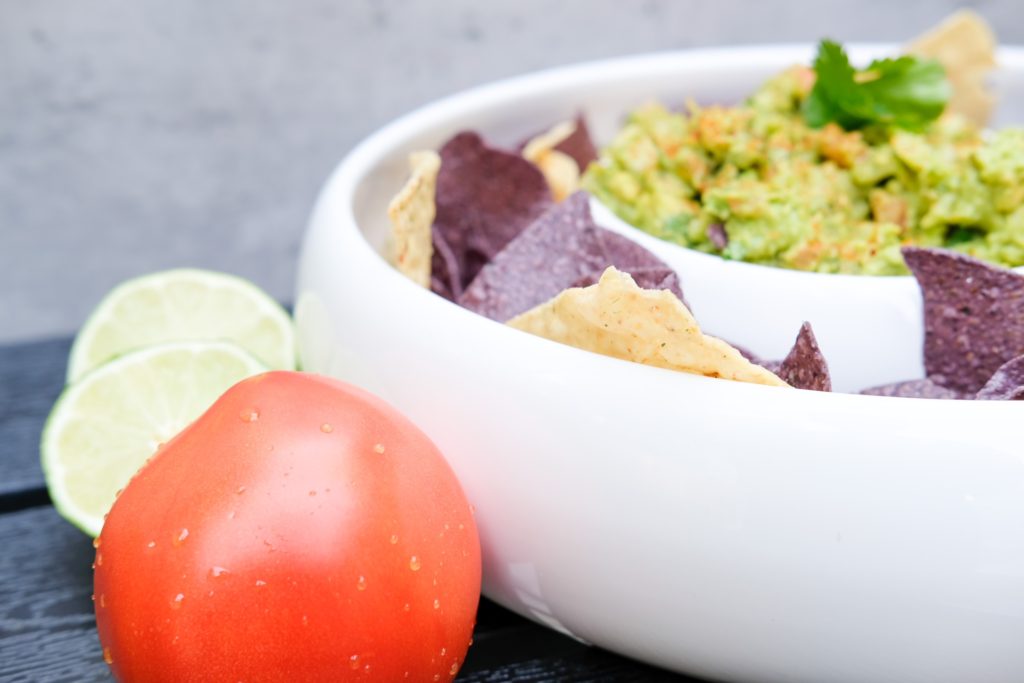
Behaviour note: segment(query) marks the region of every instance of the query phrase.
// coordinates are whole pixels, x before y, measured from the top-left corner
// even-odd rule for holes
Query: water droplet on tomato
[[[454,662],[451,667],[449,671],[450,675],[454,676],[458,673],[459,667],[458,662]]]
[[[377,443],[374,447],[374,452],[378,454],[384,454],[385,452],[385,448],[383,444]]]
[[[308,626],[308,619],[307,615],[303,615],[302,618],[302,622],[303,626]]]
[[[439,599],[435,598],[433,602],[433,606],[435,610],[440,609],[441,604],[440,603]]]
[[[403,606],[403,611],[408,612],[410,611],[411,607],[409,603],[405,603]]]
[[[101,594],[100,596],[99,603],[101,608],[106,608],[106,603],[105,594]]]
[[[257,587],[261,587],[266,585],[266,581],[262,580],[256,580],[255,584]]]
[[[91,599],[94,603],[96,599],[95,594],[93,594],[91,595]]]
[[[187,528],[182,528],[178,534],[173,540],[173,544],[176,546],[180,546],[186,540],[189,535]]]
[[[409,563],[411,571],[418,571],[421,567],[421,562],[417,556],[413,555],[410,559],[410,563]]]
[[[357,583],[357,589],[361,591],[365,590],[367,585],[366,580],[364,576],[359,576]]]
[[[443,657],[446,655],[447,651],[446,647],[442,647],[440,650],[440,656]]]
[[[332,433],[333,431],[333,426],[328,423],[324,423],[320,426],[320,430],[324,433]]]
[[[172,609],[176,609],[180,608],[183,601],[185,597],[183,593],[178,593],[173,599],[170,604]]]
[[[440,674],[435,674],[433,677],[433,681],[439,681],[441,677]]]
[[[147,545],[148,548],[155,548],[156,546],[156,542],[153,540],[151,540]]]
[[[102,553],[98,552],[97,552],[95,560],[95,566],[101,566],[103,561]]]
[[[240,415],[240,419],[244,422],[252,423],[258,421],[260,414],[255,408],[245,410],[241,411]]]
[[[351,669],[355,670],[359,669],[360,665],[360,656],[357,654],[351,656],[349,660]]]
[[[239,486],[236,490],[235,494],[239,495],[243,494],[246,490],[246,486]]]
[[[230,573],[228,569],[220,566],[213,566],[210,570],[210,575],[214,578],[218,578],[226,574]]]
[[[100,537],[96,537],[92,542],[93,547],[97,549],[101,546],[101,541]]]
[[[397,543],[399,539],[397,534],[392,534],[389,539],[390,544],[397,544]]]
[[[109,647],[103,647],[103,656],[104,662],[108,665],[112,665],[114,660],[111,651]]]

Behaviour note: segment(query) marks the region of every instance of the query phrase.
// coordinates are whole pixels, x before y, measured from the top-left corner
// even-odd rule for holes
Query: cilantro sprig
[[[814,67],[816,81],[803,106],[804,120],[812,127],[817,128],[834,121],[846,130],[853,130],[875,125],[912,130],[920,130],[939,117],[943,112],[951,94],[951,88],[944,69],[937,61],[908,56],[875,60],[864,70],[854,70],[843,47],[835,42],[824,39],[820,44]]]

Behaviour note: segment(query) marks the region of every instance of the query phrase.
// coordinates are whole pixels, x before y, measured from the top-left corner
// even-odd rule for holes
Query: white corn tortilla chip
[[[911,54],[935,59],[945,67],[953,91],[946,110],[961,115],[980,126],[987,124],[996,101],[986,84],[986,79],[995,65],[996,39],[990,27],[980,15],[965,8],[954,13],[937,26],[912,41],[905,51]]]
[[[605,270],[598,283],[589,287],[567,289],[552,299],[508,321],[512,327],[571,346],[634,362],[695,374],[773,386],[788,387],[786,383],[768,370],[747,360],[733,347],[719,339],[703,334],[690,312],[676,296],[669,291],[640,289],[628,274],[611,267]]]
[[[579,188],[580,170],[574,158],[554,148],[575,132],[577,125],[575,121],[570,120],[557,124],[548,131],[530,140],[523,148],[522,156],[539,168],[547,181],[555,201],[560,202]]]
[[[430,288],[431,263],[433,252],[431,238],[431,230],[436,210],[435,199],[436,183],[441,161],[437,152],[427,150],[412,153],[409,158],[411,177],[388,205],[388,214],[392,224],[392,238],[393,260],[398,270],[423,287]]]

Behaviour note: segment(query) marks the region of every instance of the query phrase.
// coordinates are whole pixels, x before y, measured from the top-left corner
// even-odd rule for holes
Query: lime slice
[[[92,536],[98,535],[104,518],[117,494],[157,448],[201,415],[223,392],[242,379],[267,370],[263,364],[242,348],[230,342],[201,341],[160,344],[128,353],[92,371],[65,389],[53,408],[43,431],[41,445],[42,464],[51,498],[61,515]]]
[[[102,300],[80,331],[71,350],[67,375],[68,382],[73,382],[90,370],[123,353],[158,343],[183,340],[231,340],[249,351],[270,368],[294,370],[296,354],[292,321],[284,309],[259,288],[244,279],[222,273],[193,269],[176,269],[156,273],[129,280],[116,287]]]

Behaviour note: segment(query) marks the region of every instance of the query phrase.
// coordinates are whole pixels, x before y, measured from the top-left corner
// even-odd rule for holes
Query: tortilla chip
[[[679,279],[674,270],[667,266],[635,266],[629,267],[620,265],[619,268],[630,275],[638,286],[643,289],[660,290],[670,291],[676,295],[684,305],[689,306],[681,294]],[[571,283],[571,287],[581,288],[591,286],[598,283],[604,271],[595,269]]]
[[[546,179],[557,202],[561,201],[579,189],[581,175],[589,164],[597,160],[598,154],[583,115],[578,115],[574,120],[561,122],[549,130],[530,139],[520,145],[522,155],[540,168]]]
[[[428,150],[415,152],[409,156],[410,178],[388,206],[388,214],[392,224],[392,238],[393,260],[398,270],[423,287],[429,288],[431,280],[431,264],[433,253],[431,238],[431,227],[434,221],[436,209],[435,202],[436,182],[441,161],[437,153]]]
[[[895,383],[862,390],[860,394],[879,396],[930,399],[970,399],[971,395],[942,386],[927,378],[923,378]]]
[[[715,248],[722,252],[728,245],[728,235],[724,224],[720,223],[712,223],[707,226],[706,233],[709,240]]]
[[[794,388],[831,392],[831,381],[827,363],[817,343],[812,327],[808,322],[803,322],[793,347],[783,361],[760,363]]]
[[[770,361],[766,362],[757,355],[745,347],[732,341],[723,339],[727,343],[734,348],[746,359],[751,362],[766,368],[774,373],[772,366],[773,365],[777,367],[782,361]]]
[[[689,373],[767,385],[789,387],[786,383],[765,369],[749,362],[735,349],[719,339],[703,334],[689,311],[672,292],[640,289],[629,275],[609,266],[595,286],[568,289],[549,301],[509,321],[510,326],[554,341],[616,358]]]
[[[613,265],[618,269],[627,273],[644,289],[665,289],[671,291],[689,310],[689,305],[683,295],[678,277],[674,270],[645,248],[627,237],[599,227],[596,235],[601,251],[607,259],[607,263],[603,263],[584,279],[591,280],[586,286],[597,283],[608,265]]]
[[[435,254],[433,272],[437,293],[452,299],[457,299],[483,266],[488,262],[510,241],[543,213],[552,204],[551,194],[543,175],[535,166],[515,153],[487,146],[477,133],[464,132],[456,135],[443,146],[440,152],[441,166],[437,181],[436,201],[437,207],[433,230]],[[444,249],[452,258],[446,259],[438,254]]]
[[[449,300],[457,300],[457,294],[453,289],[454,285],[462,281],[462,266],[442,233],[433,229],[432,234],[433,257],[432,261],[431,290]]]
[[[1024,400],[1024,356],[1020,356],[1001,366],[978,393],[976,398],[980,400]]]
[[[515,148],[521,153],[531,141],[548,133],[560,126],[569,123],[575,126],[572,132],[566,137],[554,145],[554,149],[565,154],[574,160],[581,172],[586,170],[589,164],[598,160],[598,151],[590,135],[588,126],[585,117],[579,113],[572,121],[560,123],[548,130],[539,132],[522,141]]]
[[[484,267],[458,300],[461,305],[489,318],[503,322],[550,299],[565,289],[591,277],[596,280],[608,265],[613,265],[655,288],[668,288],[681,297],[678,280],[673,271],[659,259],[642,247],[596,225],[591,214],[588,193],[578,191],[561,204],[555,205],[515,238]]]
[[[591,137],[585,118],[580,114],[574,119],[575,129],[571,134],[555,146],[556,150],[569,156],[575,161],[581,173],[586,170],[590,163],[598,160],[598,153]]]
[[[986,79],[995,65],[996,39],[991,29],[982,17],[972,10],[962,9],[951,15],[939,25],[912,41],[906,51],[911,54],[935,59],[944,66],[953,91],[946,111],[957,112],[980,126],[987,124],[995,104],[995,98],[987,87]]]
[[[925,334],[924,361],[927,376],[939,384],[963,392],[977,392],[1004,363],[1024,354],[1024,276],[1009,269],[998,267],[953,251],[939,249],[904,247],[902,251],[906,263],[918,281],[923,297]]]
[[[575,121],[565,121],[556,125],[543,134],[528,141],[522,152],[523,157],[538,167],[544,175],[555,201],[560,202],[579,189],[580,169],[575,160],[566,154],[555,149],[557,145],[563,142],[575,132],[576,126]]]

